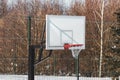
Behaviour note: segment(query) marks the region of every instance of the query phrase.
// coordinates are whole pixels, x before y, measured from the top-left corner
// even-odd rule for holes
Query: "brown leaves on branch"
[[[80,71],[81,75],[86,76],[94,76],[98,76],[98,62],[99,58],[100,46],[98,42],[100,41],[100,27],[100,18],[101,4],[101,0],[86,0],[85,3],[81,3],[75,0],[75,2],[70,4],[69,8],[65,8],[65,3],[62,1],[60,1],[64,3],[59,3],[59,0],[57,1],[55,0],[42,2],[41,0],[33,0],[30,2],[23,2],[20,0],[18,0],[17,4],[13,4],[11,8],[6,10],[7,6],[4,2],[4,5],[0,3],[0,11],[1,9],[0,16],[0,43],[2,43],[5,45],[0,46],[0,54],[2,54],[2,58],[7,59],[5,58],[9,57],[10,61],[9,63],[13,63],[14,64],[7,64],[8,68],[6,68],[5,72],[8,73],[11,71],[15,72],[19,74],[26,74],[27,70],[27,56],[28,58],[27,49],[27,16],[30,15],[32,16],[32,29],[31,27],[32,33],[32,44],[39,44],[40,42],[40,38],[42,29],[44,25],[45,19],[46,14],[57,15],[65,15],[63,14],[69,15],[82,16],[86,16],[86,49],[80,53],[80,59],[81,57],[80,64]],[[58,51],[53,52],[57,53],[50,58],[50,69],[45,68],[43,63],[39,65],[38,68],[43,67],[40,69],[36,69],[36,73],[38,74],[47,73],[47,71],[50,71],[49,75],[50,74],[55,74],[59,75],[59,71],[62,71],[61,67],[64,67],[63,72],[73,74],[71,73],[75,73],[74,70],[74,60],[72,59],[71,52],[64,52]],[[111,54],[110,50],[109,49],[111,36],[110,33],[110,28],[113,23],[116,19],[113,14],[118,7],[120,7],[120,3],[119,0],[115,0],[117,1],[115,3],[114,0],[106,0],[105,4],[104,17],[104,32],[105,30],[103,37],[104,37],[103,46],[103,52],[106,57],[106,54],[110,56]],[[1,66],[1,62],[2,64],[6,62],[5,60],[0,60],[0,72],[3,73],[5,64]],[[110,73],[106,73],[101,76],[108,76],[109,74]],[[21,65],[21,67],[16,66],[12,65],[15,64],[17,63],[17,65]],[[58,65],[51,65],[55,63],[56,60],[57,62]],[[17,60],[21,58],[26,60]],[[44,62],[44,63],[48,63],[48,61]],[[103,67],[104,71],[106,67]],[[57,59],[53,58],[56,57],[57,55]],[[103,62],[106,63],[107,65],[107,62]],[[69,63],[71,62],[72,64]]]

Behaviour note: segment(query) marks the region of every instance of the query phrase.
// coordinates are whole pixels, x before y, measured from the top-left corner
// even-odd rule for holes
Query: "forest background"
[[[119,47],[120,47],[119,43],[113,43],[116,42],[114,41],[120,38],[119,35],[114,34],[113,28],[120,27],[119,23],[120,23],[115,13],[120,7],[120,0],[86,0],[85,3],[84,3],[80,1],[76,0],[73,2],[71,2],[69,7],[67,7],[63,0],[48,0],[44,2],[42,1],[44,0],[31,0],[30,2],[19,0],[16,3],[9,6],[7,3],[7,0],[0,0],[0,74],[28,74],[28,34],[27,36],[28,30],[27,28],[28,24],[28,16],[32,16],[31,33],[32,39],[31,44],[36,45],[40,44],[40,41],[41,33],[43,29],[45,21],[45,18],[46,14],[53,15],[61,15],[82,16],[86,16],[86,49],[81,52],[80,55],[80,74],[81,76],[106,76],[115,77],[120,75],[120,58]],[[39,64],[35,67],[35,74],[40,75],[68,75],[70,76],[75,74],[75,63],[70,51],[53,51],[53,52],[52,56],[48,59]],[[36,50],[36,60],[37,60],[39,52],[39,50]],[[44,51],[44,56],[46,56],[48,51]],[[118,36],[118,38],[116,39],[116,37],[114,36]],[[101,75],[100,75],[100,71],[101,71]]]

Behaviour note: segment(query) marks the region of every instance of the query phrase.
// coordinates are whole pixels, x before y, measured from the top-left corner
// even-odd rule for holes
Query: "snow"
[[[76,77],[68,76],[35,76],[35,80],[77,80],[77,78]],[[28,80],[28,76],[26,75],[0,75],[0,80]],[[110,78],[105,77],[107,78],[101,78],[93,77],[95,78],[91,77],[80,77],[79,80],[113,80]]]

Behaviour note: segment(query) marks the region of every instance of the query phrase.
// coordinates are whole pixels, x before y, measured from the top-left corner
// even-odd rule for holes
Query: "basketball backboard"
[[[80,48],[85,49],[85,16],[71,16],[55,15],[46,15],[46,49],[49,50],[63,50],[64,48],[64,44],[68,43],[69,44],[81,44],[84,45]]]

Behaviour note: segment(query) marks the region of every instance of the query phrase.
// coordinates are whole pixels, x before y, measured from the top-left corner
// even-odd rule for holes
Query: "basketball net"
[[[66,50],[70,49],[72,53],[73,58],[78,59],[79,54],[81,50],[81,46],[82,48],[83,44],[64,44],[64,49]]]

